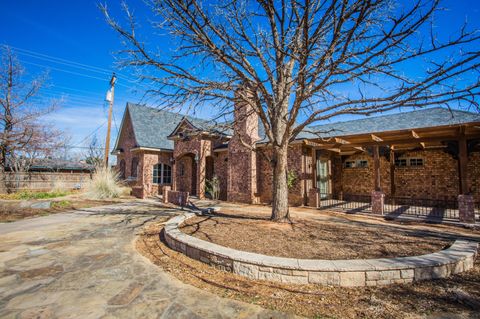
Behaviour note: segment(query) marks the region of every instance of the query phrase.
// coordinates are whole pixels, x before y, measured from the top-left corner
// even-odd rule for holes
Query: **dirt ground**
[[[157,222],[147,226],[136,242],[137,249],[153,262],[182,281],[221,296],[257,304],[266,308],[278,310],[311,318],[476,318],[480,318],[480,262],[477,261],[473,270],[445,279],[408,284],[379,287],[345,288],[314,285],[291,285],[262,281],[254,281],[216,269],[172,250],[167,247],[162,239],[162,223]]]
[[[353,259],[398,257],[420,255],[437,251],[446,248],[453,242],[453,238],[446,238],[438,233],[398,227],[394,224],[384,225],[369,223],[367,219],[361,221],[339,216],[323,215],[321,219],[295,218],[293,223],[276,223],[268,220],[268,215],[260,213],[253,213],[243,214],[233,210],[224,209],[219,213],[207,216],[197,216],[186,221],[181,227],[182,231],[192,236],[224,246],[240,250],[275,256],[309,259]]]
[[[71,195],[47,200],[52,202],[51,207],[47,209],[36,209],[29,207],[22,207],[21,202],[23,201],[15,200],[0,200],[0,222],[11,222],[22,219],[35,217],[64,212],[74,210],[118,203],[127,200],[131,200],[131,198],[122,198],[110,200],[92,200],[84,198],[80,195]],[[29,203],[38,203],[46,200],[29,200]]]

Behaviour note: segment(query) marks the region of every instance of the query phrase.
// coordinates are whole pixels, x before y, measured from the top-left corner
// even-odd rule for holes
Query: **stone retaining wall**
[[[415,281],[447,277],[451,275],[463,272],[472,268],[477,252],[478,243],[464,240],[457,240],[450,248],[431,254],[409,257],[355,260],[313,260],[275,257],[241,251],[225,247],[190,236],[180,231],[178,227],[187,219],[196,215],[189,213],[170,219],[166,224],[164,230],[167,243],[170,248],[183,253],[192,258],[203,262],[223,270],[257,280],[266,280],[298,284],[306,284],[310,283],[345,287],[386,285],[397,283],[409,283]]]

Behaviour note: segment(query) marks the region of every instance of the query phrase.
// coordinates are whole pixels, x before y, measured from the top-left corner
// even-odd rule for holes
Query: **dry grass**
[[[96,169],[91,181],[87,185],[87,189],[86,196],[91,199],[102,199],[117,198],[126,192],[126,188],[121,185],[119,175],[114,169],[100,165],[96,167]]]
[[[229,273],[221,271],[183,255],[168,248],[161,239],[162,223],[155,223],[147,226],[136,242],[137,248],[143,255],[183,282],[211,292],[221,296],[255,304],[265,307],[312,318],[417,318],[431,314],[444,315],[444,318],[451,318],[453,313],[461,313],[467,318],[477,318],[480,292],[480,262],[475,263],[475,268],[471,271],[445,279],[409,284],[380,287],[351,288],[329,287],[314,285],[290,285],[261,281],[254,281]]]
[[[388,225],[381,225],[372,223],[367,220],[352,220],[338,216],[323,215],[321,219],[295,218],[293,224],[277,223],[270,221],[264,214],[254,213],[242,214],[237,211],[231,211],[224,209],[221,213],[209,216],[197,216],[186,221],[180,228],[183,232],[198,238],[235,249],[274,256],[310,259],[354,259],[396,257],[420,255],[437,251],[445,248],[451,244],[454,239],[437,232],[396,227],[394,224]]]
[[[0,222],[12,222],[23,219],[28,218],[43,216],[51,214],[60,213],[73,210],[86,208],[117,203],[119,201],[105,200],[72,199],[64,199],[66,200],[52,201],[50,209],[35,209],[28,207],[21,207],[18,202],[0,202]]]

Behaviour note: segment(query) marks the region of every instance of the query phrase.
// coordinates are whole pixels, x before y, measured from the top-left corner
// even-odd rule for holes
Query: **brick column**
[[[475,223],[474,203],[474,199],[472,195],[459,195],[458,198],[459,218],[460,222],[469,223]]]
[[[374,191],[371,193],[371,197],[372,213],[374,214],[383,215],[384,211],[384,200],[385,194],[381,191]]]
[[[308,200],[308,204],[310,207],[314,207],[318,208],[319,206],[319,196],[318,189],[316,188],[311,188],[310,190],[309,188]]]
[[[171,187],[169,186],[164,186],[162,190],[163,196],[163,201],[164,203],[168,203],[168,192],[171,191]]]

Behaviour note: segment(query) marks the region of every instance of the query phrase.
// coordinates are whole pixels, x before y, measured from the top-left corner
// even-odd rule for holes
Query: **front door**
[[[320,198],[324,199],[328,197],[329,191],[329,177],[328,160],[326,159],[319,158],[318,157],[316,166],[317,168],[317,174],[316,179],[317,183],[317,187],[319,191]]]

